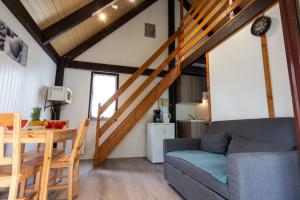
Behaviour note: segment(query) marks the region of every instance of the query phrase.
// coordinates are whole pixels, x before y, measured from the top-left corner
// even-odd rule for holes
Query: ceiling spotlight
[[[135,1],[133,0],[128,0],[133,3]]]
[[[113,9],[117,10],[118,9],[118,5],[114,4],[112,6]]]
[[[105,21],[106,19],[106,15],[102,13],[101,12],[98,16],[100,20]]]
[[[92,16],[98,16],[101,20],[105,20],[106,18],[107,17],[103,14],[101,14],[105,9],[111,6],[115,9],[116,9],[119,7],[115,4],[119,1],[117,0],[112,0],[114,1],[110,1],[112,2],[106,5],[100,9],[93,13],[92,12]]]

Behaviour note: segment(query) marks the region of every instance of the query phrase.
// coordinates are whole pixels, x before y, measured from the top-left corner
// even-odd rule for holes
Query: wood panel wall
[[[22,67],[13,67],[11,63],[10,58],[2,53],[1,52],[0,58],[1,62],[0,63],[0,112],[24,111],[26,110],[25,108],[28,103],[26,99],[29,99],[25,97],[29,95],[31,95],[26,92],[26,78],[26,70]]]
[[[0,52],[0,112],[19,112],[22,114],[22,118],[29,119],[30,115],[31,109],[36,106],[43,106],[44,102],[45,90],[46,87],[54,84],[54,77],[55,69],[50,69],[46,66],[35,65],[24,67],[19,64],[2,52]],[[45,117],[49,117],[49,110],[46,110],[43,115]]]

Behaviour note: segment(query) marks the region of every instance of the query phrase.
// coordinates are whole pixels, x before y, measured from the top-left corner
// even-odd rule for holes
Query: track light
[[[118,9],[118,5],[114,4],[112,6],[113,9],[117,10]]]
[[[103,10],[111,6],[115,9],[118,9],[118,6],[116,4],[118,0],[115,0],[113,1],[100,9],[93,13],[92,16],[98,16],[99,18],[100,19],[104,21],[106,18],[107,17],[103,14],[102,13]]]
[[[99,19],[103,21],[107,20],[106,19],[106,15],[102,13],[98,14]]]

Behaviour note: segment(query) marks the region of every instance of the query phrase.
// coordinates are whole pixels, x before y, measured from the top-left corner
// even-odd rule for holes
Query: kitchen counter
[[[206,133],[208,129],[209,125],[208,121],[206,120],[178,120],[176,124],[177,126],[177,133],[176,137],[179,138],[200,138],[202,134]]]
[[[198,119],[194,120],[178,120],[178,122],[195,122],[204,123],[208,123],[208,120]]]

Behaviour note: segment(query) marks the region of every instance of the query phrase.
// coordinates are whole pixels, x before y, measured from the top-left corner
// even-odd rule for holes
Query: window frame
[[[115,73],[102,72],[96,71],[92,71],[91,74],[90,86],[89,101],[88,115],[89,119],[93,120],[97,120],[97,117],[93,117],[92,114],[91,110],[92,104],[93,89],[94,85],[93,84],[93,80],[95,75],[102,75],[115,76],[116,78],[116,92],[119,88],[119,74]],[[117,111],[118,107],[118,97],[116,100],[115,108],[115,112]],[[102,121],[106,121],[110,118],[105,117],[101,117],[100,120]]]

